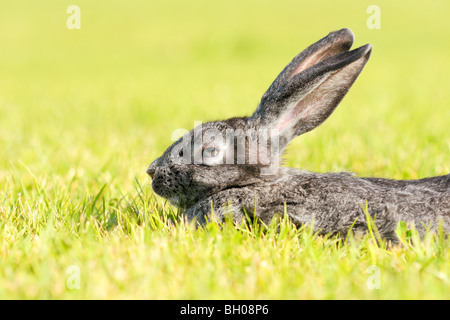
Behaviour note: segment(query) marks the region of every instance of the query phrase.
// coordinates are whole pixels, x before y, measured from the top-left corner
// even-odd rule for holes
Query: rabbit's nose
[[[149,170],[145,171],[148,173],[146,174],[149,174],[152,179],[154,179],[154,175],[155,171],[147,169]]]
[[[148,171],[146,171],[149,176],[150,174],[150,176],[153,180],[155,172],[155,171],[151,166],[146,170]]]
[[[148,176],[149,174],[152,179],[153,179],[156,171],[156,161],[158,160],[156,160],[152,162],[146,172],[147,172]]]

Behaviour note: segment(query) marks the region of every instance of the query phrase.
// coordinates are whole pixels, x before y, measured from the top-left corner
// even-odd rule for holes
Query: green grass
[[[81,30],[66,29],[67,4],[58,0],[32,1],[18,0],[0,4],[0,299],[104,299],[108,298],[201,299],[447,299],[450,295],[450,241],[441,235],[429,235],[422,240],[404,225],[398,227],[403,244],[392,248],[376,241],[376,230],[362,238],[339,239],[314,235],[309,227],[298,230],[285,221],[267,228],[211,224],[198,231],[182,224],[177,211],[151,190],[150,179],[145,173],[147,166],[169,146],[171,133],[178,128],[192,129],[195,120],[209,120],[251,114],[274,77],[295,54],[332,30],[349,26],[356,34],[355,46],[370,43],[374,46],[372,57],[358,81],[330,119],[322,126],[291,143],[286,158],[286,165],[321,172],[347,170],[366,176],[412,179],[449,173],[450,138],[448,128],[450,92],[450,22],[447,18],[450,4],[444,0],[429,3],[380,1],[382,30],[368,30],[366,9],[372,1],[345,2],[255,1],[77,1],[82,13]],[[374,275],[379,275],[379,289],[369,288]]]

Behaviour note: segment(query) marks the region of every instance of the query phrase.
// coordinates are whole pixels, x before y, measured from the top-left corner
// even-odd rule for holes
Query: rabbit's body
[[[244,212],[267,223],[277,214],[286,212],[296,225],[311,223],[320,234],[333,233],[346,234],[353,224],[353,230],[367,230],[366,211],[372,217],[382,237],[395,241],[395,230],[399,221],[413,222],[422,235],[427,227],[435,231],[441,222],[445,232],[450,232],[450,175],[416,180],[392,180],[376,178],[360,178],[348,173],[313,173],[278,166],[280,157],[288,143],[297,136],[312,130],[326,120],[346,94],[364,67],[370,56],[372,48],[368,45],[349,51],[353,41],[353,34],[348,28],[331,33],[296,56],[278,76],[263,96],[253,116],[205,123],[193,129],[168,148],[164,154],[153,162],[147,171],[153,180],[152,186],[154,191],[181,208],[188,219],[203,224],[212,213],[221,220],[230,213],[236,221],[242,220]]]
[[[364,210],[367,202],[368,211],[375,223],[381,236],[389,240],[396,240],[395,231],[399,221],[413,221],[422,236],[427,228],[435,232],[441,222],[444,230],[450,230],[450,175],[416,180],[393,180],[374,178],[360,178],[348,173],[317,173],[301,171],[289,168],[281,168],[280,174],[270,179],[246,186],[226,189],[201,200],[187,210],[186,214],[189,220],[194,220],[204,223],[206,217],[212,220],[211,210],[215,216],[224,217],[229,213],[233,214],[233,219],[238,221],[244,218],[244,212],[252,218],[256,217],[268,224],[274,215],[287,213],[294,223],[299,226],[305,223],[309,224],[313,221],[314,227],[320,234],[335,233],[346,235],[351,226],[353,231],[367,230],[367,222]]]

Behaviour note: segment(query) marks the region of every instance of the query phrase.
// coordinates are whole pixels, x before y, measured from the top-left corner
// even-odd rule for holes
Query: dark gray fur
[[[295,224],[300,225],[313,222],[315,230],[322,234],[328,233],[346,235],[353,223],[353,230],[367,231],[367,223],[364,209],[366,205],[382,237],[396,242],[395,230],[399,221],[413,222],[422,236],[427,228],[435,232],[441,223],[446,233],[450,232],[450,174],[418,180],[393,180],[377,178],[361,178],[348,173],[315,173],[282,167],[273,167],[259,163],[253,164],[206,164],[182,163],[177,155],[183,147],[191,148],[191,143],[195,140],[194,129],[185,136],[186,140],[180,139],[167,149],[165,153],[151,164],[147,172],[153,177],[152,186],[155,192],[183,209],[183,213],[189,220],[204,224],[208,216],[210,220],[213,212],[215,217],[222,221],[227,214],[231,214],[236,221],[242,220],[245,211],[253,218],[258,218],[269,224],[275,214],[286,212]],[[208,145],[214,139],[207,133],[212,130],[224,132],[228,129],[257,130],[274,130],[280,142],[279,153],[270,155],[272,160],[279,157],[288,143],[297,136],[315,128],[328,118],[348,91],[369,59],[372,47],[367,45],[348,52],[353,42],[353,34],[348,28],[333,32],[309,47],[293,59],[280,74],[264,95],[254,114],[250,117],[231,119],[206,123],[202,127],[203,144]],[[229,141],[220,146],[225,150],[235,149],[234,142]],[[251,149],[245,156],[247,161],[256,150]],[[268,169],[270,174],[261,174],[263,169]]]

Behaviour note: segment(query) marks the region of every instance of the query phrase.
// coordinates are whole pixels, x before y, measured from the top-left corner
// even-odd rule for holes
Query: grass
[[[322,2],[218,1],[77,1],[82,13],[81,30],[68,30],[65,25],[67,4],[56,0],[34,1],[17,0],[0,4],[0,299],[341,299],[447,299],[450,295],[450,242],[441,233],[419,239],[411,226],[398,225],[402,244],[391,248],[377,240],[376,228],[362,238],[319,237],[307,226],[299,230],[285,221],[266,227],[211,224],[197,231],[181,223],[177,210],[152,192],[146,167],[169,146],[171,133],[178,128],[191,129],[194,122],[250,114],[275,76],[296,53],[333,30],[348,26],[356,33],[356,46],[370,42],[374,48],[373,55],[358,81],[330,119],[322,126],[291,143],[286,158],[286,165],[321,172],[347,170],[366,176],[412,179],[449,173],[450,138],[448,133],[450,68],[450,23],[445,15],[450,9],[448,1],[435,1],[424,10],[422,3],[380,1],[382,30],[369,30],[366,25],[368,1],[353,3]]]

